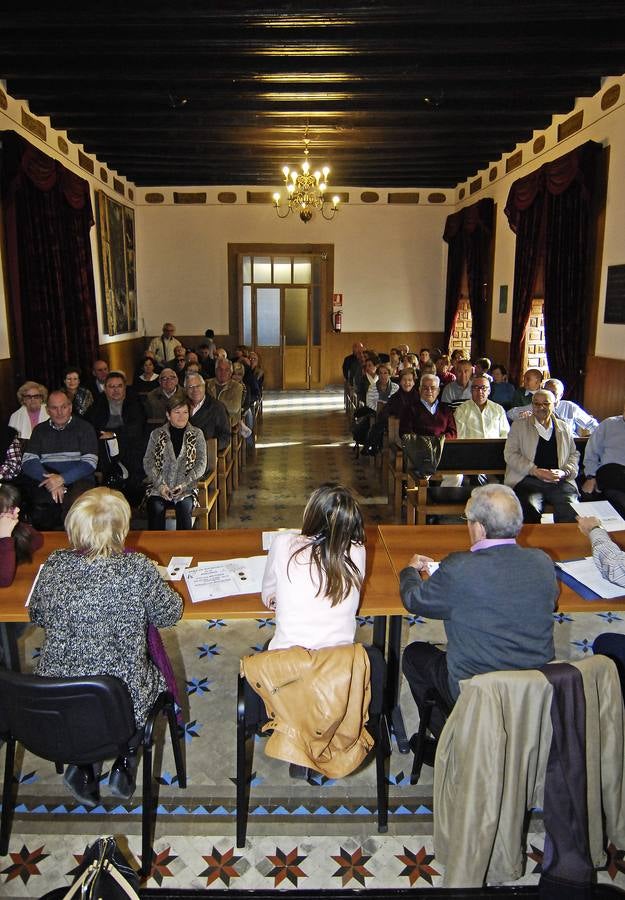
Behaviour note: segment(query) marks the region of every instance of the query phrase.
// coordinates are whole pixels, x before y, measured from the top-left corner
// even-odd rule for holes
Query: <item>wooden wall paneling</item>
[[[143,352],[148,347],[149,339],[139,338],[133,338],[128,340],[116,342],[108,344],[100,345],[99,352],[101,358],[107,360],[110,370],[116,370],[123,371],[126,375],[128,382],[132,383],[137,365]]]
[[[597,418],[601,420],[609,416],[622,414],[625,401],[625,360],[593,356],[589,356],[587,360],[584,399],[583,406]]]
[[[416,332],[412,331],[396,332],[343,332],[339,334],[329,331],[326,340],[326,384],[332,384],[343,383],[342,364],[344,358],[352,352],[352,344],[357,341],[361,341],[367,349],[372,349],[378,352],[388,353],[390,348],[400,343],[407,343],[411,351],[418,353],[421,347],[442,347],[443,339],[443,332]]]
[[[510,342],[494,340],[489,338],[488,337],[486,345],[486,356],[494,363],[500,363],[508,367]]]

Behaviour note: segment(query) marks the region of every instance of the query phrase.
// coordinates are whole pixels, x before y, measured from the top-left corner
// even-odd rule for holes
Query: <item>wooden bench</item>
[[[481,474],[503,477],[506,467],[504,457],[505,439],[458,439],[445,441],[440,463],[434,476],[417,480],[409,473],[404,471],[403,449],[399,435],[397,418],[390,417],[387,456],[387,467],[389,486],[389,502],[392,498],[395,517],[400,522],[404,498],[406,502],[406,524],[426,524],[427,514],[448,515],[461,515],[467,499],[457,499],[453,502],[445,502],[440,496],[440,491],[454,490],[440,487],[440,481],[444,475],[459,474],[467,476]],[[580,455],[579,467],[581,472],[588,437],[576,437],[575,442]],[[439,491],[439,497],[433,493],[437,487]]]

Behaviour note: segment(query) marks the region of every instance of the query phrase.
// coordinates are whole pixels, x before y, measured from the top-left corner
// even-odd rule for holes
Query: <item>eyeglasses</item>
[[[553,404],[549,402],[539,403],[541,402],[533,402],[532,405],[535,408],[551,408]]]
[[[484,385],[472,385],[471,390],[478,391],[486,391],[488,390],[488,386]]]
[[[40,394],[26,394],[28,395],[23,395],[23,398],[27,400],[42,399],[43,399],[42,395]]]

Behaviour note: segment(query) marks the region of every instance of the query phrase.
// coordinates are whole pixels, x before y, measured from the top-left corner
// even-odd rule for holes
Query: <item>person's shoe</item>
[[[66,767],[63,777],[63,783],[77,801],[81,804],[90,809],[97,807],[100,803],[99,784],[92,765],[86,765],[82,766],[74,765],[70,765]]]
[[[136,754],[118,757],[113,764],[109,778],[109,785],[112,795],[120,799],[129,800],[134,793],[136,785],[137,758]]]

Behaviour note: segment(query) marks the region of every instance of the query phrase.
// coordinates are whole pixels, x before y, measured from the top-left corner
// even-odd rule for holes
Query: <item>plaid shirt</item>
[[[9,481],[15,479],[19,474],[21,470],[22,458],[22,448],[19,437],[15,437],[7,449],[4,461],[0,466],[0,479]]]

